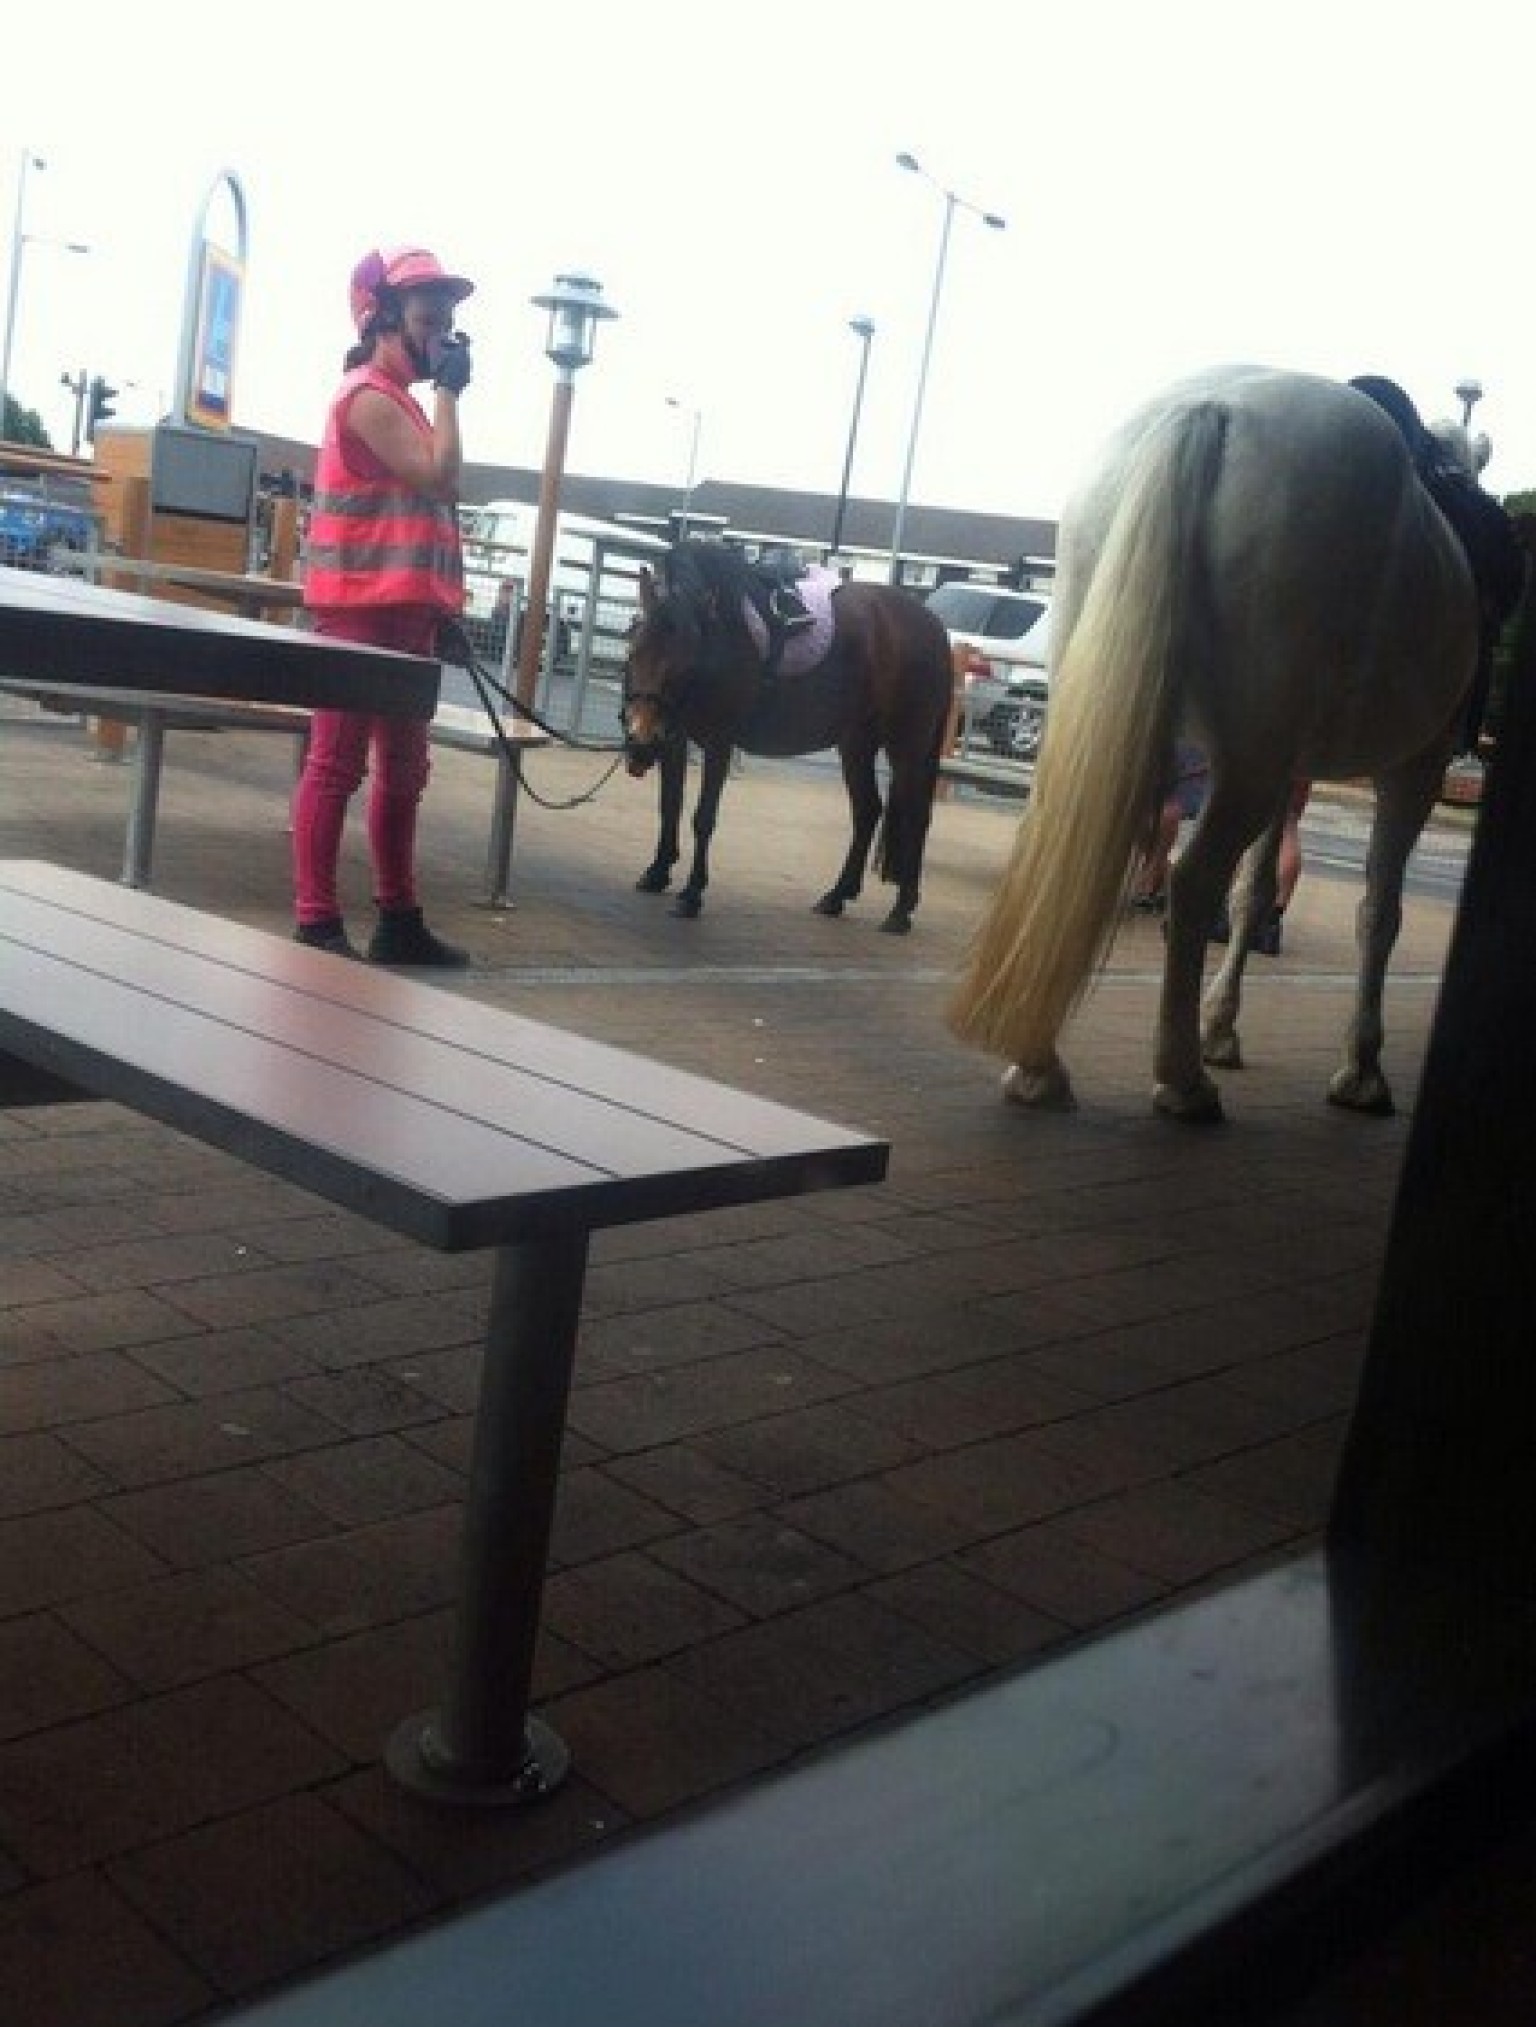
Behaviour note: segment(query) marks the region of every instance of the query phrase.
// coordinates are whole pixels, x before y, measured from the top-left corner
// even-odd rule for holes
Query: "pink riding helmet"
[[[472,294],[475,286],[468,278],[447,272],[434,254],[420,247],[404,247],[385,250],[372,249],[355,266],[349,282],[350,311],[359,336],[364,336],[382,307],[386,297],[416,286],[442,289],[455,304]]]

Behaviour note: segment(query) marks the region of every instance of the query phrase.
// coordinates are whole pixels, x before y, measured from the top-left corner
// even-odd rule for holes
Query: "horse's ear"
[[[654,575],[648,566],[641,565],[638,575],[639,602],[641,610],[649,619],[654,613],[658,604]]]

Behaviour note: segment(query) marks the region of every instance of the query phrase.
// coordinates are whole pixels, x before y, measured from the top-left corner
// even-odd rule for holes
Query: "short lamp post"
[[[902,551],[910,489],[922,416],[926,385],[941,301],[950,237],[957,208],[972,212],[990,230],[1004,230],[1006,219],[987,211],[939,184],[912,154],[904,152],[896,156],[898,167],[921,176],[941,192],[945,207],[933,276],[925,340],[914,398],[903,476],[893,533],[889,578],[892,584],[900,584],[902,572]]]
[[[1466,378],[1456,384],[1454,392],[1462,407],[1461,421],[1463,428],[1469,431],[1472,412],[1475,406],[1483,397],[1484,389],[1481,383],[1473,378]]]
[[[593,358],[596,324],[619,314],[603,302],[600,283],[583,274],[560,274],[549,293],[531,299],[549,314],[545,351],[557,371],[521,627],[517,642],[514,698],[525,712],[534,706],[544,642],[561,483],[563,476],[576,372]],[[522,759],[516,752],[498,793],[490,855],[491,908],[512,907],[508,891]]]
[[[545,351],[557,371],[530,564],[526,606],[517,656],[515,688],[516,702],[525,707],[533,705],[544,640],[560,490],[564,469],[576,372],[592,360],[597,324],[619,314],[602,300],[601,284],[586,274],[560,274],[550,292],[531,300],[549,314]]]
[[[835,558],[840,551],[869,360],[870,345],[876,326],[866,315],[850,319],[848,327],[861,341],[860,357],[840,488],[830,541],[829,558]]]

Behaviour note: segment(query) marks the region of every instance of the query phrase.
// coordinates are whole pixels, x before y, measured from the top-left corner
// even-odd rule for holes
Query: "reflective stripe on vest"
[[[461,543],[455,506],[410,490],[389,474],[373,480],[358,477],[344,463],[341,447],[341,417],[351,397],[364,385],[393,398],[422,433],[430,435],[430,422],[408,391],[373,366],[364,366],[347,375],[329,412],[316,467],[315,489],[305,548],[304,603],[310,607],[425,606],[450,613],[461,613],[464,603]]]

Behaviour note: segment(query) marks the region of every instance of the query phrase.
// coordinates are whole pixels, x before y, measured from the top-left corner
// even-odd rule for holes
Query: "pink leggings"
[[[416,906],[415,847],[418,808],[430,773],[428,721],[333,710],[313,712],[306,757],[293,802],[293,852],[296,916],[302,926],[340,916],[337,876],[348,803],[366,775],[371,752],[374,768],[366,818],[376,901],[391,910]],[[425,608],[362,608],[316,613],[315,631],[331,637],[421,654],[432,654],[439,615]]]

